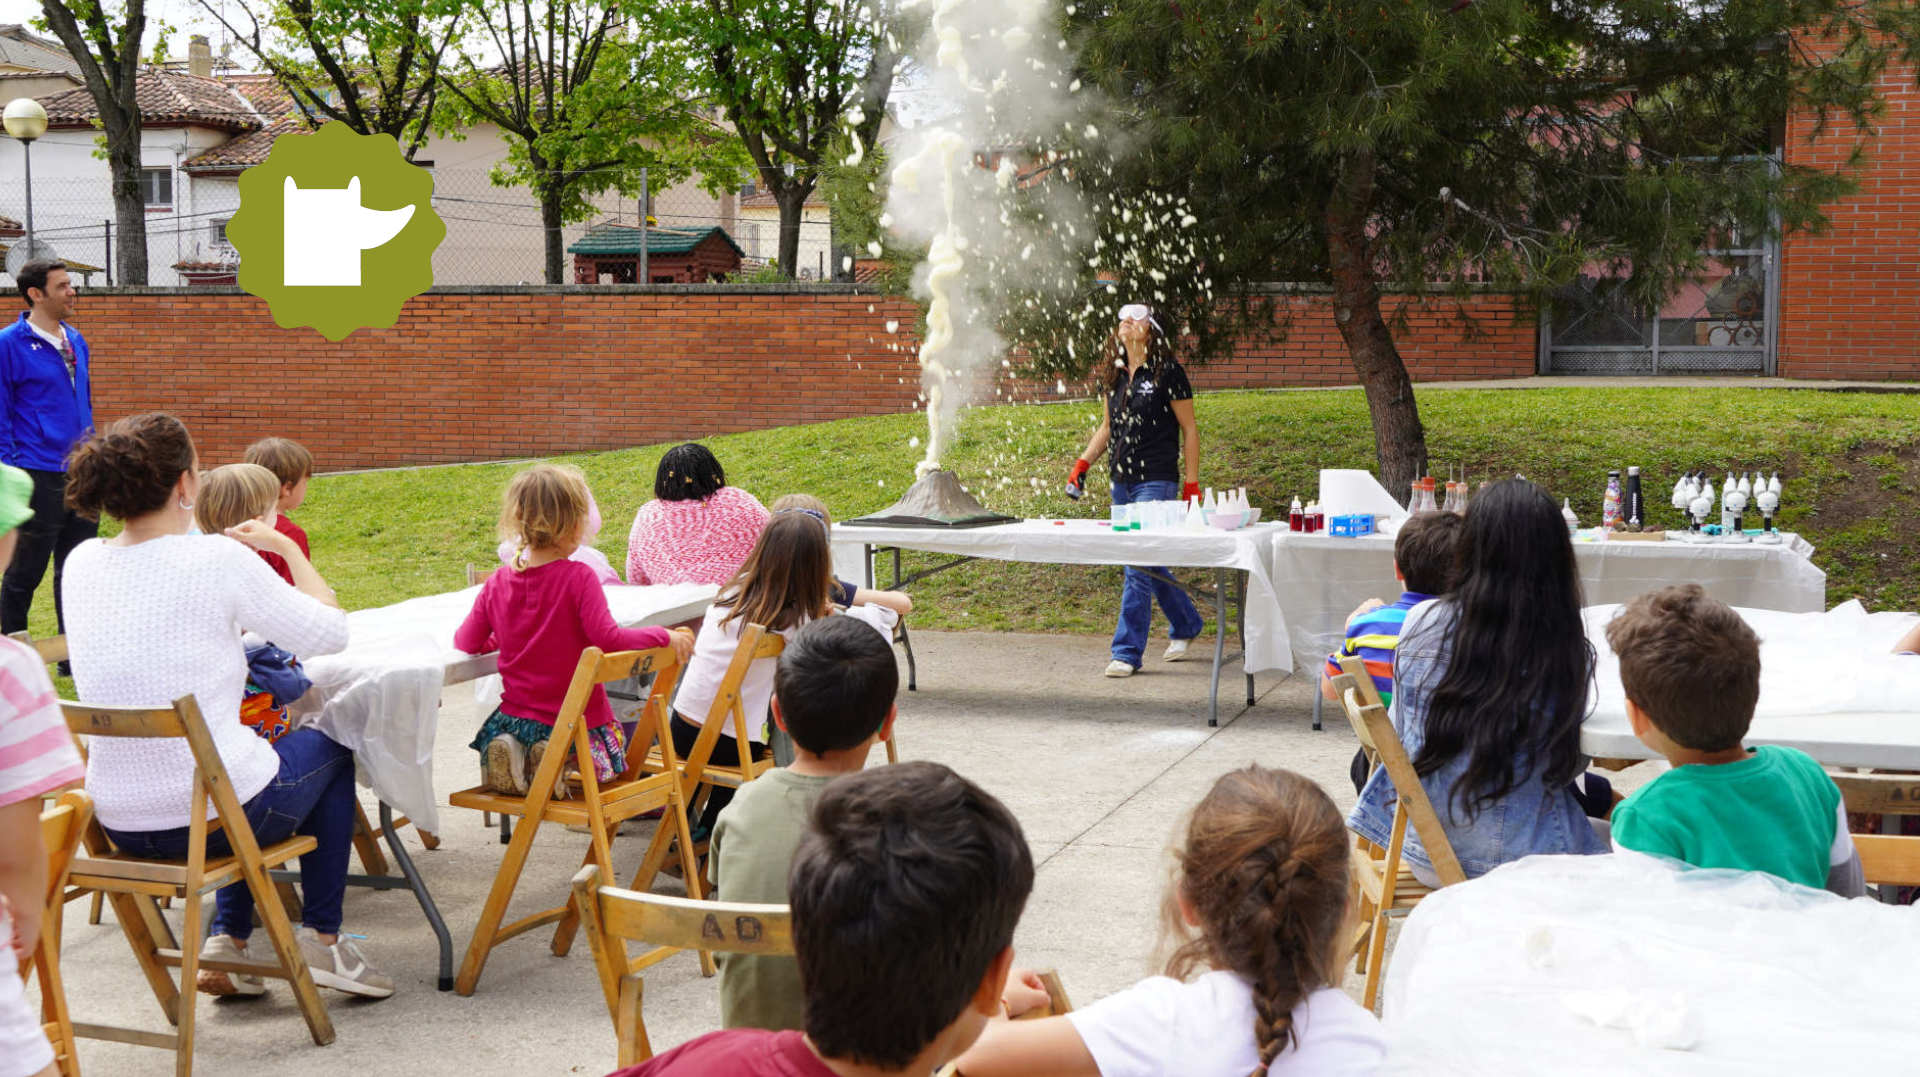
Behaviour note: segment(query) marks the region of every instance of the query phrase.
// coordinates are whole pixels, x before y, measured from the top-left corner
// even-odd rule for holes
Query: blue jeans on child
[[[272,745],[281,760],[276,778],[242,807],[258,843],[263,847],[299,834],[315,837],[318,847],[301,857],[302,924],[323,935],[340,931],[348,862],[355,822],[354,764],[351,751],[312,728],[294,730]],[[189,850],[189,827],[130,832],[107,829],[106,833],[123,853],[143,859],[185,859]],[[223,934],[245,942],[253,928],[253,896],[243,881],[218,890],[208,935]],[[232,855],[225,828],[207,834],[208,858]]]
[[[1144,569],[1128,566],[1125,570],[1119,620],[1111,645],[1111,657],[1139,669],[1151,626],[1154,604],[1156,599],[1170,622],[1172,640],[1183,640],[1197,637],[1204,628],[1204,621],[1186,592],[1166,579],[1167,570],[1163,568]],[[1135,483],[1114,482],[1111,488],[1113,505],[1179,498],[1179,484],[1171,481],[1150,481]]]

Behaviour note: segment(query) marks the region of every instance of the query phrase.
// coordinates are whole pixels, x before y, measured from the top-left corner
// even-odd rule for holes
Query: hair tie
[[[824,514],[813,508],[789,508],[780,510],[774,515],[797,514],[803,514],[811,517],[822,526],[824,532],[829,530],[827,520]]]

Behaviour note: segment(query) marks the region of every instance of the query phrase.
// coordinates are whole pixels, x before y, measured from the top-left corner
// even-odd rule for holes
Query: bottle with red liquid
[[[1305,515],[1299,498],[1295,497],[1292,501],[1288,516],[1288,526],[1290,532],[1302,532],[1305,528]]]

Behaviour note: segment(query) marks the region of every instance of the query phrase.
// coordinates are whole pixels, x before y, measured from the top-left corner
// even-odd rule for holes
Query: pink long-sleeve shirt
[[[498,652],[503,691],[500,709],[508,715],[554,724],[583,649],[591,645],[608,652],[669,646],[670,634],[661,627],[622,628],[614,621],[596,572],[578,561],[562,560],[523,570],[502,566],[490,575],[454,639],[455,648],[468,653]],[[607,725],[614,720],[602,687],[595,686],[584,713],[589,729]]]
[[[721,587],[731,579],[750,554],[769,518],[769,512],[750,492],[728,485],[702,501],[649,501],[639,509],[630,531],[626,563],[629,584],[703,583]]]

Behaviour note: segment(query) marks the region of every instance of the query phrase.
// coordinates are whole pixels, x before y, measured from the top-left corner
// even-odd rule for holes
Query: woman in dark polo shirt
[[[1144,304],[1123,305],[1104,377],[1106,391],[1102,422],[1071,470],[1070,482],[1078,484],[1092,464],[1111,448],[1110,474],[1113,504],[1183,499],[1198,495],[1198,437],[1191,386],[1163,328]],[[1165,568],[1126,568],[1119,617],[1105,676],[1128,677],[1140,668],[1156,599],[1171,624],[1171,642],[1163,657],[1170,662],[1182,659],[1205,624],[1188,595],[1168,580]]]

